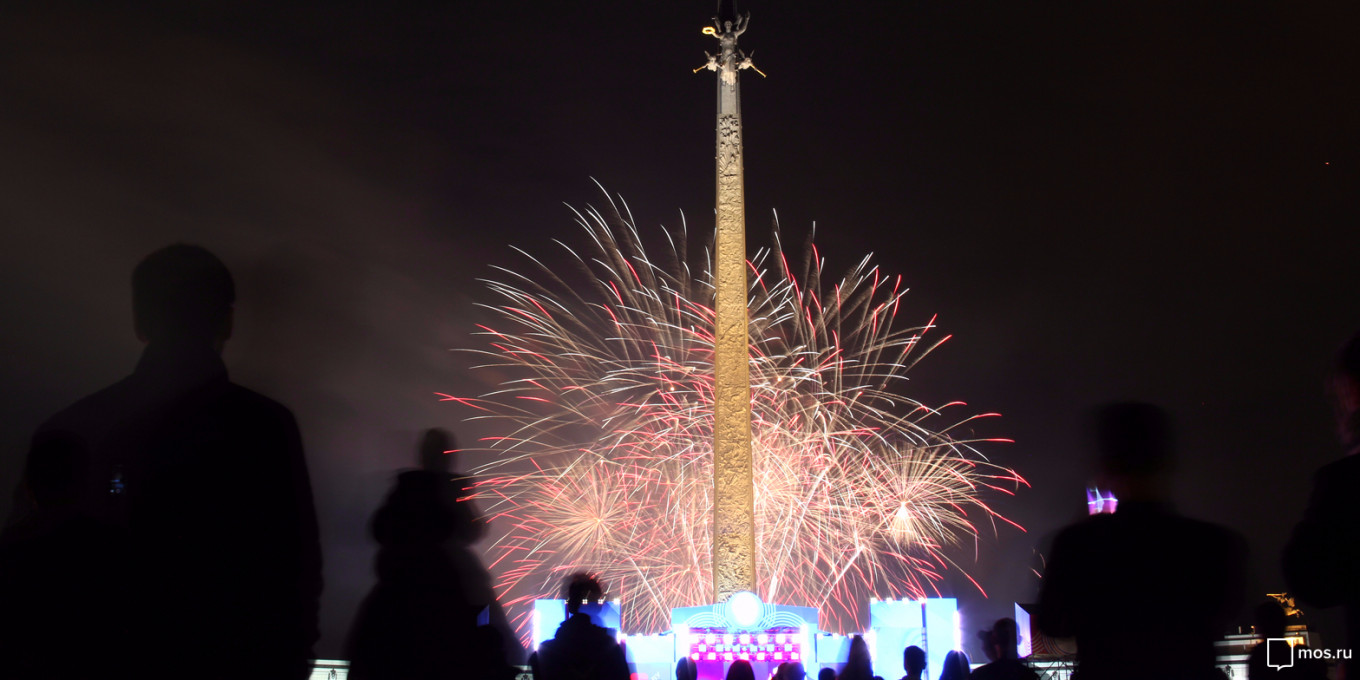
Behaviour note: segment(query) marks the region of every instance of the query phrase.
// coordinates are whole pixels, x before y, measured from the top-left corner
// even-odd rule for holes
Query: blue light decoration
[[[1118,500],[1111,491],[1105,491],[1095,487],[1089,487],[1086,492],[1088,507],[1088,514],[1090,515],[1114,513],[1117,508]]]
[[[1018,647],[1018,657],[1023,658],[1029,656],[1033,653],[1033,644],[1031,622],[1030,614],[1018,602],[1014,606],[1014,619],[1017,624],[1017,629],[1019,634]]]
[[[886,677],[902,677],[907,672],[902,665],[903,658],[902,651],[908,646],[914,645],[923,648],[927,648],[923,600],[875,600],[870,600],[870,635],[866,634],[876,674]],[[843,657],[848,653],[848,647],[838,655]]]
[[[962,648],[962,637],[957,608],[957,600],[953,598],[929,598],[923,601],[924,638],[928,669],[936,669],[930,672],[937,675],[943,667],[945,657],[949,651]]]

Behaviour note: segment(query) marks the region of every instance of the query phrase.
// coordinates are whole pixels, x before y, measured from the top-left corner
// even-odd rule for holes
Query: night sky
[[[917,324],[933,316],[952,339],[912,370],[914,397],[931,404],[963,399],[975,412],[1001,412],[978,433],[1017,441],[983,450],[1033,484],[993,506],[1029,530],[985,529],[979,544],[956,552],[991,597],[954,578],[942,585],[960,598],[969,632],[1034,597],[1033,549],[1082,512],[1090,467],[1080,425],[1091,406],[1119,398],[1162,403],[1179,421],[1183,456],[1174,498],[1181,511],[1239,529],[1251,542],[1254,599],[1283,588],[1277,555],[1305,503],[1311,471],[1338,454],[1322,383],[1334,348],[1360,326],[1359,11],[1353,2],[1061,2],[885,1],[840,3],[751,2],[752,25],[740,42],[769,78],[742,73],[749,248],[768,245],[774,209],[789,243],[798,243],[814,223],[829,273],[843,271],[866,253],[913,288],[900,314]],[[682,211],[694,232],[712,228],[714,74],[691,72],[717,44],[699,32],[714,11],[712,2],[466,3],[356,10],[263,2],[162,3],[31,4],[0,10],[0,377],[0,494],[14,487],[32,429],[59,408],[131,371],[140,350],[130,320],[129,272],[142,255],[176,240],[199,243],[218,253],[238,277],[237,329],[225,355],[234,379],[290,405],[304,431],[327,559],[321,656],[336,657],[358,601],[370,586],[374,547],[364,532],[396,469],[412,464],[420,429],[444,425],[469,442],[485,434],[433,393],[475,395],[488,387],[454,348],[475,346],[476,301],[493,301],[475,279],[520,262],[510,245],[548,253],[551,238],[578,238],[569,208],[604,203],[592,178],[626,199],[644,230],[677,225]],[[224,459],[222,474],[251,475]]]

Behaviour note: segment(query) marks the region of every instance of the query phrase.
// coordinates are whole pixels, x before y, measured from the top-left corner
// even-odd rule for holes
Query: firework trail
[[[481,326],[489,348],[474,350],[501,388],[474,400],[440,395],[476,410],[474,418],[492,419],[501,435],[486,442],[475,494],[500,536],[487,551],[503,603],[513,605],[556,594],[561,577],[580,568],[597,572],[624,601],[624,627],[631,633],[668,629],[671,607],[705,604],[711,597],[713,279],[709,261],[696,276],[688,266],[685,232],[665,233],[671,244],[660,261],[649,256],[626,208],[612,202],[609,217],[593,208],[575,214],[589,241],[584,249],[562,245],[589,282],[573,284],[527,252],[531,274],[502,269],[503,279],[489,281],[497,327]],[[866,257],[835,285],[823,286],[820,258],[810,240],[802,271],[792,271],[777,240],[750,263],[751,374],[759,595],[766,601],[822,607],[825,630],[856,628],[855,615],[869,596],[915,598],[936,594],[935,585],[951,568],[963,571],[946,553],[948,547],[977,539],[980,527],[1010,522],[989,509],[983,498],[991,492],[1009,494],[1025,481],[1013,471],[991,463],[972,446],[981,441],[956,438],[958,427],[984,414],[946,421],[940,410],[905,397],[907,369],[945,339],[926,342],[934,323],[900,329],[896,316],[905,290],[900,277],[886,278]]]

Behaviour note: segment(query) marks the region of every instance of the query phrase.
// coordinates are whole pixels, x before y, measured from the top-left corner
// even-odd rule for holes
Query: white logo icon
[[[1272,669],[1279,670],[1286,668],[1292,668],[1295,664],[1293,649],[1287,638],[1268,638],[1264,641],[1267,646],[1266,653],[1266,665]]]

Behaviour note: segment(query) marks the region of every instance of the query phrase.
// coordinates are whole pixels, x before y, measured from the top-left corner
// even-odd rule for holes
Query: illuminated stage
[[[817,608],[765,603],[749,592],[742,592],[722,604],[671,609],[671,630],[655,635],[618,635],[639,680],[671,680],[680,657],[687,656],[695,661],[702,679],[722,680],[731,662],[740,658],[751,662],[757,678],[768,678],[781,662],[800,661],[811,678],[824,666],[839,670],[848,658],[850,636],[821,632]],[[864,633],[876,673],[884,678],[903,676],[902,653],[905,646],[917,645],[926,651],[929,668],[942,668],[945,654],[963,646],[955,598],[928,598],[920,600],[870,600],[870,628]],[[565,617],[565,601],[542,599],[535,601],[532,629],[533,649],[552,636]],[[582,610],[598,625],[618,631],[621,621],[618,601],[583,605]]]

